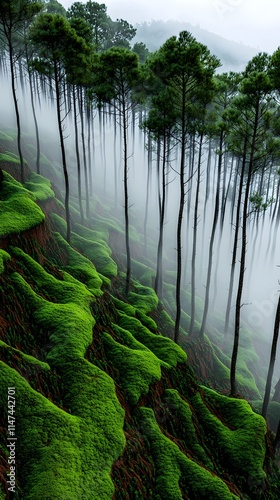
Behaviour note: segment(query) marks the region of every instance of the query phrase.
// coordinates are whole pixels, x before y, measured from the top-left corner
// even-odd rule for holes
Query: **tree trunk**
[[[161,200],[160,211],[159,232],[159,236],[157,252],[157,262],[155,282],[155,291],[160,299],[164,298],[163,297],[163,268],[162,264],[163,244],[163,237],[165,216],[166,200],[166,159],[167,155],[166,146],[166,135],[164,132],[163,145],[162,173],[162,187]]]
[[[183,92],[182,113],[181,125],[182,129],[181,138],[181,148],[180,171],[180,197],[178,217],[177,228],[177,270],[176,289],[175,293],[176,307],[176,313],[174,335],[174,341],[179,344],[179,337],[181,314],[181,289],[182,267],[182,226],[184,209],[185,199],[185,164],[186,142],[186,115],[185,117],[186,111],[185,109],[186,105],[186,97],[185,92]]]
[[[193,335],[194,331],[195,311],[195,305],[196,283],[196,260],[197,238],[198,216],[199,194],[201,178],[201,164],[202,152],[203,134],[200,135],[199,146],[198,160],[197,173],[197,180],[195,201],[194,214],[193,237],[192,253],[191,264],[191,309],[190,318],[191,316],[189,331],[189,335]]]
[[[210,293],[210,287],[212,270],[213,258],[213,250],[218,219],[219,214],[220,200],[220,182],[222,165],[223,153],[223,143],[224,139],[223,132],[221,132],[220,136],[219,153],[216,185],[215,204],[211,235],[210,239],[208,256],[208,260],[207,275],[205,297],[203,314],[200,332],[200,337],[203,337],[205,329],[208,313]]]
[[[124,205],[125,213],[125,237],[127,265],[126,266],[125,295],[127,297],[129,293],[130,288],[131,272],[131,255],[130,248],[129,225],[129,206],[128,183],[128,162],[127,139],[127,111],[125,105],[125,98],[123,98],[122,107],[122,112],[123,134],[123,141],[124,163],[124,189],[125,207]]]
[[[240,223],[240,216],[242,196],[243,185],[244,179],[246,158],[247,148],[247,141],[245,141],[243,157],[241,169],[239,187],[237,204],[235,221],[234,238],[231,266],[228,296],[226,310],[224,330],[224,335],[227,336],[229,332],[229,327],[230,315],[232,300],[234,281],[236,263],[237,255],[238,244]]]
[[[9,49],[9,59],[11,76],[12,92],[13,100],[15,109],[17,129],[17,145],[20,162],[20,179],[23,184],[25,179],[24,170],[24,161],[22,152],[21,141],[21,126],[19,110],[17,97],[16,93],[15,78],[15,68],[13,54],[13,49],[11,41],[11,34],[8,39]]]
[[[71,234],[71,229],[70,208],[69,204],[70,194],[69,179],[67,165],[66,160],[66,156],[62,124],[61,109],[59,81],[59,69],[56,63],[54,69],[55,86],[56,98],[56,105],[58,125],[60,142],[62,161],[63,170],[65,183],[65,202],[66,222],[67,226],[66,237],[67,242],[70,244]]]
[[[232,353],[230,373],[231,394],[233,397],[236,393],[236,366],[238,353],[240,329],[241,304],[244,281],[246,256],[247,236],[247,221],[249,201],[249,197],[253,172],[253,165],[257,132],[259,116],[259,103],[257,103],[254,122],[254,126],[252,138],[252,142],[250,146],[250,155],[244,201],[242,220],[242,235],[241,242],[242,240],[240,267],[239,278],[235,311],[235,327],[233,349]]]
[[[270,396],[272,381],[276,357],[279,332],[280,314],[280,296],[279,296],[275,319],[274,328],[273,342],[272,343],[270,359],[268,373],[266,383],[265,392],[262,410],[262,416],[266,419],[267,412]]]
[[[82,201],[81,175],[81,168],[80,155],[79,146],[78,129],[77,118],[78,120],[77,114],[76,95],[75,86],[73,86],[73,98],[74,120],[75,142],[76,159],[77,163],[77,171],[78,189],[79,209],[80,207],[81,224],[85,223],[84,222],[84,215]]]
[[[84,108],[83,91],[81,87],[79,90],[79,107],[81,124],[81,128],[82,148],[83,154],[84,176],[85,185],[86,203],[86,216],[89,220],[90,216],[90,212],[89,193],[89,187],[88,172],[87,168],[86,149],[85,142],[84,121]]]

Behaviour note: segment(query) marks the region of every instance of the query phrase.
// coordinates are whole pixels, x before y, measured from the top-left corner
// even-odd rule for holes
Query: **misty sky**
[[[240,41],[261,51],[273,52],[280,44],[280,4],[278,0],[163,0],[104,0],[97,3],[105,3],[108,13],[112,19],[121,18],[125,19],[132,24],[143,21],[172,19],[189,22],[232,40]],[[62,4],[67,8],[74,2],[70,0],[61,0]]]

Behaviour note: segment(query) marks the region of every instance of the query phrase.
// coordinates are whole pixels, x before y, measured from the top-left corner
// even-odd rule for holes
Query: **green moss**
[[[114,368],[118,370],[118,379],[121,386],[126,391],[128,402],[133,405],[136,405],[140,397],[145,395],[149,392],[149,385],[161,379],[161,362],[150,350],[139,348],[134,344],[132,349],[119,343],[113,339],[110,335],[105,333],[103,336],[107,355],[110,360],[112,361]],[[131,339],[127,339],[131,343]]]
[[[134,291],[129,293],[128,300],[133,306],[141,311],[145,314],[148,314],[157,308],[158,302],[158,298],[155,292],[152,288],[140,285],[141,284],[134,283]]]
[[[92,262],[88,259],[72,248],[60,234],[56,233],[54,236],[65,256],[67,256],[68,265],[63,268],[77,279],[86,285],[89,291],[96,296],[102,295],[102,291],[100,289],[102,285],[103,281],[100,276]]]
[[[5,268],[5,264],[6,262],[11,260],[11,256],[5,251],[1,249],[0,250],[0,275],[4,272]]]
[[[263,418],[255,414],[247,401],[223,396],[210,389],[204,387],[204,401],[198,392],[192,400],[192,405],[199,416],[199,421],[203,425],[205,433],[209,433],[211,437],[212,443],[215,447],[217,455],[222,459],[223,467],[228,468],[231,474],[235,473],[241,476],[249,477],[256,482],[262,482],[266,477],[263,467],[266,449],[265,441],[266,425]],[[210,409],[211,407],[215,408],[221,419],[218,419]]]
[[[155,321],[150,317],[143,313],[141,310],[137,309],[136,312],[136,316],[141,322],[145,327],[152,331],[157,331],[157,325]]]
[[[49,180],[42,176],[35,173],[32,173],[29,180],[28,181],[24,183],[24,186],[35,195],[36,199],[40,201],[47,201],[45,200],[50,199],[54,198],[54,192],[51,187],[51,183]]]
[[[155,492],[155,499],[168,500],[179,500],[183,499],[181,487],[189,498],[195,498],[211,500],[232,500],[238,498],[231,493],[226,484],[220,479],[184,455],[179,449],[177,445],[162,434],[154,416],[152,409],[141,407],[139,410],[139,424],[145,437],[148,440],[156,471]]]
[[[11,234],[17,234],[28,230],[43,222],[45,217],[39,206],[35,202],[35,197],[27,189],[23,188],[21,184],[16,181],[8,174],[4,171],[4,179],[2,184],[0,206],[0,236],[5,237]]]
[[[127,303],[120,300],[115,297],[112,296],[113,301],[117,309],[122,312],[126,314],[125,315],[134,317],[136,312],[134,307]]]
[[[134,337],[140,342],[150,349],[158,358],[172,366],[176,366],[176,364],[186,361],[187,357],[185,352],[175,343],[170,339],[161,335],[152,334],[138,319],[127,316],[119,312],[119,325],[123,328],[131,332]]]
[[[14,140],[12,136],[2,131],[0,131],[0,140],[2,141],[13,142],[13,140]]]
[[[177,420],[178,425],[175,427],[179,438],[183,440],[188,449],[190,449],[195,459],[203,463],[204,465],[213,470],[213,464],[202,447],[198,440],[196,430],[194,424],[194,417],[190,406],[186,400],[183,400],[177,390],[171,389],[167,389],[165,392],[164,401],[169,411]]]
[[[132,260],[132,275],[133,275],[135,279],[139,280],[140,283],[145,286],[152,287],[154,279],[155,279],[155,272],[153,269],[142,263],[133,259]]]
[[[101,240],[97,241],[93,233],[92,239],[87,239],[76,234],[77,233],[72,233],[72,243],[79,251],[93,262],[98,272],[108,278],[111,278],[117,275],[117,265],[110,256],[112,252],[106,242]]]
[[[32,279],[39,282],[40,292],[64,303],[54,303],[38,295],[18,273],[14,273],[11,277],[14,286],[21,295],[23,303],[27,304],[32,320],[34,330],[41,332],[47,328],[49,338],[46,359],[52,370],[56,369],[61,378],[63,390],[63,406],[67,408],[71,416],[57,409],[42,397],[27,387],[18,374],[10,376],[10,372],[5,374],[6,385],[0,384],[7,388],[7,380],[11,386],[19,383],[19,412],[22,425],[18,429],[21,440],[19,455],[24,466],[22,472],[24,487],[24,497],[28,500],[56,498],[87,499],[113,498],[113,485],[110,475],[112,465],[124,448],[125,440],[122,430],[124,414],[116,396],[114,383],[107,374],[84,359],[84,354],[92,339],[92,329],[95,319],[91,316],[89,304],[92,297],[86,287],[65,272],[63,281],[57,280],[44,271],[37,263],[20,251],[14,249],[20,265],[24,266],[25,270],[33,273]],[[47,483],[52,486],[46,488]],[[7,371],[8,367],[0,373]]]
[[[84,226],[78,223],[74,223],[74,232],[83,238],[90,240],[98,241],[102,243],[108,243],[109,235],[108,229],[104,228],[102,229],[104,230],[94,230]]]
[[[8,351],[13,354],[17,356],[19,355],[22,359],[22,360],[27,362],[28,364],[41,366],[40,367],[44,370],[48,371],[51,369],[50,368],[49,364],[42,361],[41,361],[33,356],[26,354],[18,349],[12,347],[1,340],[0,341],[0,353],[3,352]]]
[[[53,302],[58,302],[61,304],[74,303],[85,309],[93,298],[91,294],[83,284],[64,271],[62,272],[63,280],[59,280],[44,270],[44,268],[27,254],[20,249],[11,247],[11,253],[24,268],[37,286],[39,291],[46,296]]]
[[[107,244],[106,241],[102,240],[102,236],[100,234],[98,241],[96,238],[97,232],[84,228],[83,232],[79,229],[83,226],[76,224],[75,228],[92,239],[85,238],[74,232],[71,235],[71,241],[74,247],[86,257],[92,261],[101,277],[104,275],[108,284],[111,284],[107,280],[117,275],[117,266],[111,257],[111,250]],[[52,214],[51,218],[54,230],[59,232],[64,239],[66,239],[66,224],[64,219],[55,214]]]
[[[99,403],[96,398],[88,402],[88,407],[96,403],[95,414],[91,409],[91,415],[83,414],[84,402],[80,410],[80,416],[71,415],[60,409],[30,387],[28,383],[13,369],[0,362],[0,403],[2,408],[7,408],[7,387],[15,387],[16,403],[16,427],[18,440],[16,444],[16,453],[21,465],[18,469],[19,478],[23,491],[23,498],[27,500],[47,500],[56,498],[77,500],[84,499],[111,499],[113,494],[113,485],[110,478],[110,465],[120,452],[124,444],[120,429],[119,415],[110,400],[111,392],[104,403],[104,393]],[[109,389],[108,384],[103,384],[102,375],[99,379],[101,391]],[[91,395],[88,391],[83,391],[83,398]],[[104,427],[104,415],[108,424]],[[101,402],[105,405],[100,413]],[[93,367],[96,375],[99,370]],[[101,417],[100,423],[95,417]],[[86,378],[84,385],[89,384]],[[101,392],[97,389],[98,397]],[[5,412],[4,419],[8,419]]]
[[[6,151],[5,153],[0,153],[0,165],[1,163],[1,162],[6,163],[11,163],[15,164],[20,165],[20,160],[19,156],[11,152]],[[24,164],[27,165],[26,159],[25,161],[24,159]]]

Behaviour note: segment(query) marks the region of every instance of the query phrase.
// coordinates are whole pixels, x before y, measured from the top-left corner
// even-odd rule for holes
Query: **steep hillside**
[[[26,165],[26,181],[24,186],[17,181],[18,161],[8,137],[2,137],[0,163],[3,170],[0,187],[0,405],[1,409],[0,474],[1,482],[0,499],[11,498],[27,500],[186,499],[279,499],[279,470],[271,457],[271,437],[265,422],[244,399],[230,398],[199,384],[187,360],[187,353],[170,339],[172,320],[149,285],[149,268],[135,262],[131,292],[126,301],[124,297],[124,277],[121,260],[110,246],[123,237],[123,228],[103,205],[94,202],[94,217],[86,226],[80,225],[73,199],[71,245],[67,243],[63,206],[49,180],[31,172]]]

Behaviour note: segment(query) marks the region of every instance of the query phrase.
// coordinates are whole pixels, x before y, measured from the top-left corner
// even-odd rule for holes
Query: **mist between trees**
[[[22,141],[30,140],[34,146],[33,168],[51,178],[63,195],[67,225],[67,241],[71,242],[71,199],[76,201],[82,224],[90,225],[93,217],[91,201],[98,195],[98,203],[111,206],[112,215],[123,222],[124,234],[115,244],[125,276],[125,295],[129,294],[132,276],[140,273],[141,262],[151,270],[151,275],[143,277],[144,283],[153,287],[174,321],[169,335],[184,346],[185,338],[203,338],[205,332],[231,359],[231,394],[237,393],[238,350],[258,339],[261,377],[266,376],[278,296],[279,234],[280,206],[279,145],[280,120],[279,107],[280,75],[280,48],[272,56],[261,52],[249,62],[243,72],[222,73],[218,58],[186,31],[168,39],[154,54],[141,42],[130,47],[136,30],[124,20],[111,21],[104,4],[75,2],[66,12],[58,2],[4,1],[0,6],[2,130],[7,133],[16,125],[21,181],[26,181]],[[280,375],[280,368],[275,365],[276,382]],[[59,175],[46,157],[59,167]]]

